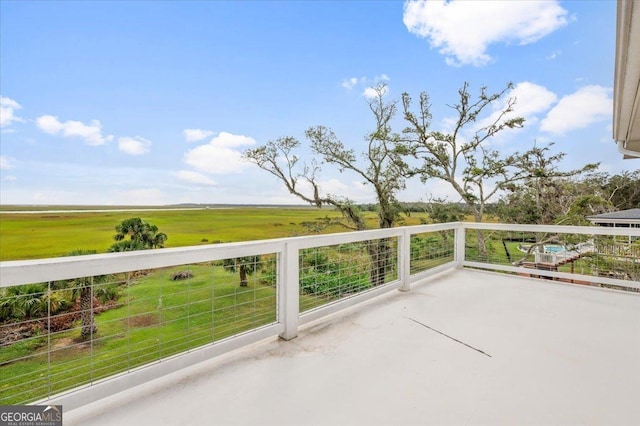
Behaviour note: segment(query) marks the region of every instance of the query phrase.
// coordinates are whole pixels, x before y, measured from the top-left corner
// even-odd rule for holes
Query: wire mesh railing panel
[[[410,273],[415,274],[423,272],[446,263],[454,261],[455,255],[455,231],[452,229],[440,231],[412,234],[410,242]]]
[[[470,267],[576,283],[640,290],[640,233],[636,230],[604,230],[582,227],[551,227],[493,224],[445,224],[288,240],[171,250],[145,254],[95,255],[86,259],[51,259],[0,263],[0,405],[22,404],[42,399],[122,373],[247,332],[278,323],[278,311],[283,310],[278,326],[259,330],[256,336],[298,327],[296,321],[286,321],[300,314],[349,298],[349,302],[334,304],[327,312],[356,302],[363,293],[374,296],[394,287],[388,283],[409,284],[407,273],[415,275],[454,261]],[[231,347],[240,340],[220,344],[217,348]],[[298,296],[299,310],[289,301]],[[323,316],[322,309],[306,317]],[[463,239],[464,247],[456,246]]]
[[[397,250],[397,238],[381,238],[379,239],[310,248],[301,250],[299,256],[300,312],[304,312],[344,298],[352,296],[398,279]]]
[[[509,231],[504,231],[480,229],[467,229],[465,235],[465,259],[469,261],[503,265],[512,265],[523,257],[524,253],[522,248],[532,241],[535,241],[535,232]]]
[[[0,405],[22,404],[41,399],[161,360],[277,321],[276,255],[264,255],[109,275],[0,288]]]
[[[479,229],[467,229],[466,238],[465,257],[468,261],[499,265],[522,267],[533,270],[529,276],[583,284],[612,287],[627,287],[624,282],[619,285],[606,282],[610,279],[629,281],[631,288],[640,281],[640,239],[629,236],[611,235],[594,235],[583,233],[556,232],[550,227],[549,231],[511,231]],[[554,277],[538,274],[534,271],[559,272],[576,276],[576,278]]]

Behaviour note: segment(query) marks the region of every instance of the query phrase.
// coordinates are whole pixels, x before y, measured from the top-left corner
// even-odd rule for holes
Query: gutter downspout
[[[630,157],[636,158],[640,158],[640,152],[628,150],[629,149],[624,148],[624,144],[623,141],[618,141],[617,144],[618,151],[623,154]]]

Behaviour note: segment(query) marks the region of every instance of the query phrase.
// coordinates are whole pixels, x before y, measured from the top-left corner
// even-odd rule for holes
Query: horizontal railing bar
[[[0,262],[0,287],[77,278],[135,271],[149,269],[195,264],[231,258],[278,253],[284,250],[284,239],[278,240],[265,240],[250,242],[215,244],[203,246],[195,246],[134,251],[129,252],[60,257],[56,258]]]
[[[454,269],[457,265],[457,261],[451,261],[444,264],[436,266],[426,270],[422,271],[416,273],[411,275],[411,283],[414,283],[420,281],[437,274]]]
[[[466,224],[462,222],[446,222],[448,223],[431,224],[417,225],[407,226],[396,228],[399,229],[406,229],[409,233],[411,235],[423,233],[428,233],[444,231],[450,230],[454,230]]]
[[[342,233],[328,234],[300,237],[293,237],[286,239],[289,241],[294,241],[300,249],[311,248],[330,245],[335,245],[366,241],[384,238],[389,238],[402,236],[405,230],[408,230],[410,235],[422,233],[435,232],[449,230],[454,230],[460,226],[461,222],[452,222],[448,223],[408,226],[391,228],[346,232]]]
[[[177,354],[152,363],[138,367],[122,373],[99,380],[90,385],[80,387],[70,392],[59,394],[37,402],[34,404],[47,404],[64,405],[66,412],[111,395],[121,392],[146,382],[157,379],[190,366],[209,360],[214,357],[265,339],[276,336],[283,331],[283,326],[279,324],[274,324],[249,331],[234,337],[198,348],[186,353]]]
[[[322,235],[287,238],[235,243],[229,243],[117,253],[18,261],[0,261],[0,287],[110,274],[214,261],[228,258],[281,253],[286,243],[293,243],[300,249],[359,242],[375,239],[397,237],[402,236],[405,230],[411,235],[462,228],[501,231],[513,231],[580,234],[587,235],[640,236],[640,228],[615,228],[592,226],[529,225],[461,222],[440,224],[422,225]]]
[[[618,228],[594,226],[578,226],[556,225],[532,225],[510,224],[486,223],[464,222],[460,224],[466,229],[498,230],[499,231],[519,231],[543,233],[552,233],[594,235],[625,236],[640,236],[640,228]]]
[[[398,288],[401,284],[399,280],[396,280],[385,284],[345,298],[337,300],[310,310],[305,312],[301,312],[300,315],[299,324],[302,325],[331,314],[347,308],[354,305],[394,290]]]
[[[586,281],[598,284],[607,284],[625,287],[636,288],[640,289],[640,283],[636,281],[615,279],[611,278],[572,273],[549,271],[538,269],[532,269],[528,268],[494,264],[480,262],[466,261],[463,264],[464,266],[489,270],[494,270],[508,272],[513,272],[521,274],[543,276],[555,278],[561,278],[576,281]]]
[[[401,228],[389,228],[387,229],[364,231],[359,231],[337,234],[331,234],[308,237],[301,239],[297,239],[295,242],[299,249],[304,249],[327,246],[363,242],[377,239],[398,237],[402,235]]]

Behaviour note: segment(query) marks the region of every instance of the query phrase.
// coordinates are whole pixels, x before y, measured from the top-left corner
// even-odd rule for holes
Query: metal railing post
[[[410,268],[411,246],[410,248],[411,235],[408,229],[404,227],[402,235],[398,236],[398,258],[397,265],[398,263],[400,285],[398,288],[399,291],[410,291]]]
[[[298,263],[299,251],[297,245],[293,242],[286,242],[284,251],[279,254],[279,271],[278,294],[279,301],[278,308],[278,321],[284,325],[284,330],[279,337],[285,340],[290,340],[298,336],[299,314],[299,261]]]
[[[463,223],[459,223],[455,229],[455,261],[458,268],[462,268],[465,260],[465,255],[466,233],[466,229]]]

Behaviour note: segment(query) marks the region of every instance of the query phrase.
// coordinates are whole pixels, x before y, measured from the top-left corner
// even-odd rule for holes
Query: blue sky
[[[556,142],[554,149],[567,153],[563,168],[577,168],[588,162],[601,162],[601,170],[614,173],[639,167],[617,153],[611,134],[616,2],[612,1],[530,2],[412,2],[388,1],[319,2],[95,1],[0,1],[0,64],[1,124],[0,203],[5,204],[63,204],[298,203],[274,177],[241,160],[240,152],[287,134],[303,140],[306,127],[321,124],[332,128],[344,144],[360,152],[373,121],[367,105],[366,89],[383,80],[389,87],[389,99],[399,99],[403,91],[416,98],[422,90],[431,94],[434,130],[445,130],[453,114],[447,104],[455,104],[457,89],[467,80],[475,93],[483,85],[496,92],[513,82],[518,113],[526,118],[525,128],[501,136],[491,144],[504,152],[527,149],[534,143]],[[353,176],[325,168],[322,177],[324,191],[366,202],[374,201],[372,191]],[[399,197],[408,202],[436,195],[458,200],[443,182],[420,183],[416,178]]]

